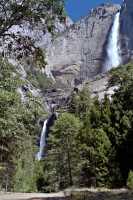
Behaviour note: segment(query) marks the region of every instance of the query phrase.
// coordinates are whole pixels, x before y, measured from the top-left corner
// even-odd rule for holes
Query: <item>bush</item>
[[[27,74],[27,78],[31,84],[35,87],[39,88],[41,91],[42,92],[43,92],[48,89],[52,89],[51,90],[53,89],[60,88],[64,89],[66,86],[60,82],[58,80],[55,84],[51,78],[47,77],[48,76],[39,70],[33,69],[34,68],[30,68],[26,70]]]
[[[133,171],[130,171],[128,175],[127,184],[126,184],[128,189],[133,189]]]
[[[30,82],[34,87],[38,88],[39,87],[39,83],[38,80],[34,79],[32,80],[30,80]]]

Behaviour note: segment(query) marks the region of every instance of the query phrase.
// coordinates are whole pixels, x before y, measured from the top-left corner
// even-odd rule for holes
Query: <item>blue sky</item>
[[[122,2],[122,0],[66,0],[66,10],[68,14],[69,17],[75,22],[82,17],[86,16],[92,8],[93,8],[103,3],[107,3],[108,2],[113,3],[117,3],[121,4]]]

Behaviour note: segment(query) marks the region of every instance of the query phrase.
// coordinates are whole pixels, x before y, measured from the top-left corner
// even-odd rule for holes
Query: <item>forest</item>
[[[0,128],[1,132],[0,147],[0,174],[1,190],[6,188],[13,191],[24,192],[47,192],[56,191],[71,187],[94,187],[117,188],[124,187],[133,188],[133,164],[132,160],[133,152],[133,148],[132,144],[133,140],[133,83],[132,79],[133,75],[133,62],[120,66],[110,71],[111,75],[108,85],[109,88],[114,85],[118,86],[111,98],[106,94],[103,100],[98,100],[98,96],[91,100],[87,86],[79,93],[72,92],[67,105],[67,112],[60,114],[55,122],[47,139],[47,144],[44,150],[45,154],[43,159],[39,162],[36,158],[36,154],[39,148],[38,143],[38,135],[41,130],[41,126],[36,123],[39,118],[47,119],[46,114],[41,111],[39,103],[33,97],[30,103],[22,103],[21,96],[18,92],[18,88],[22,86],[23,82],[18,76],[14,76],[16,68],[6,61],[1,60],[0,65],[1,74],[0,111]]]

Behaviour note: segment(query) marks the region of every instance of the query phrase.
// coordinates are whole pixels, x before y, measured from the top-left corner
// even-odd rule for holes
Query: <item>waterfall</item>
[[[46,140],[47,126],[47,120],[45,120],[43,126],[42,133],[41,131],[40,144],[40,149],[38,153],[37,154],[37,159],[40,160],[42,159],[43,153],[44,148],[46,144]]]
[[[112,69],[113,67],[117,67],[121,62],[120,51],[119,38],[119,34],[120,22],[119,24],[120,16],[120,11],[116,13],[113,24],[111,30],[109,37],[109,39],[107,47],[107,58],[105,62],[104,68],[104,72],[105,71]]]

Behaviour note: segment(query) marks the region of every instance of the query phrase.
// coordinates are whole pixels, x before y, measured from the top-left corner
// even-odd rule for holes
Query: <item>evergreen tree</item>
[[[111,126],[112,126],[109,137],[112,144],[116,150],[116,160],[119,162],[123,180],[121,184],[126,185],[126,181],[130,170],[133,170],[133,164],[132,160],[133,154],[133,149],[132,145],[133,139],[133,91],[133,82],[132,78],[133,74],[133,64],[131,63],[125,66],[121,66],[117,69],[112,70],[112,76],[110,80],[110,85],[113,86],[113,81],[111,80],[115,80],[118,85],[118,89],[117,89],[112,97],[111,106]]]
[[[90,112],[90,119],[91,127],[95,129],[95,128],[99,128],[101,123],[101,105],[100,101],[99,101],[97,96],[96,96],[93,101],[93,102]]]
[[[69,98],[68,107],[68,112],[74,114],[72,115],[78,116],[79,112],[79,98],[78,94],[73,91],[70,96]]]
[[[13,74],[16,74],[16,69],[11,65],[8,62],[0,60],[0,67],[1,71],[0,78],[1,84],[0,91],[1,89],[0,96],[0,110],[1,108],[0,117],[0,128],[1,132],[0,143],[0,150],[1,158],[0,156],[1,169],[0,180],[2,187],[7,189],[10,188],[17,190],[26,191],[27,186],[27,191],[36,187],[35,185],[31,185],[31,180],[25,184],[26,180],[23,174],[27,173],[31,169],[27,167],[29,162],[29,164],[34,165],[35,156],[37,151],[36,141],[33,144],[33,140],[37,141],[36,135],[40,130],[36,123],[38,116],[42,116],[42,112],[40,109],[38,104],[31,100],[28,104],[23,104],[21,101],[21,97],[18,91],[18,87],[21,87],[22,83],[19,77]],[[19,188],[20,186],[20,181],[23,187]],[[29,143],[29,148],[28,146]]]
[[[131,170],[128,175],[128,177],[126,185],[128,189],[133,189],[133,172]]]
[[[81,119],[83,122],[84,120],[86,117],[86,116],[90,109],[91,103],[89,89],[88,90],[87,86],[84,86],[82,90],[78,93],[72,92],[72,93],[69,100],[68,107],[68,111],[73,114],[77,117]]]
[[[83,176],[83,184],[87,185],[100,186],[116,187],[120,186],[121,176],[120,170],[119,169],[119,165],[116,159],[116,152],[110,141],[109,134],[112,129],[111,126],[111,118],[110,101],[107,95],[105,95],[104,99],[101,101],[98,100],[98,97],[95,97],[89,112],[84,122],[83,130],[81,132],[81,143],[83,146],[83,168],[82,172]],[[94,164],[94,157],[95,156],[91,157],[94,153],[94,155],[96,154],[96,161]],[[98,153],[98,149],[100,149],[101,147],[101,152]],[[96,163],[98,163],[98,168],[96,164]],[[98,175],[98,171],[100,172]],[[92,151],[93,153],[90,152]]]
[[[110,105],[111,103],[109,98],[107,94],[105,94],[104,99],[101,100],[101,113],[100,122],[102,127],[107,134],[108,135],[110,131],[111,125],[111,110],[110,106],[111,107]]]
[[[52,176],[54,176],[53,185],[59,185],[56,187],[61,189],[78,184],[78,179],[79,173],[80,167],[79,169],[80,160],[80,156],[78,148],[79,143],[78,142],[78,136],[81,125],[80,121],[74,116],[72,114],[66,113],[59,117],[52,128],[52,132],[49,136],[48,143],[48,149],[46,153],[46,160],[45,160],[48,164],[48,168],[53,171],[51,171]]]
[[[36,168],[36,163],[38,163],[35,159],[35,153],[36,155],[35,147],[33,144],[32,139],[28,136],[23,137],[19,138],[19,140],[15,142],[14,146],[12,148],[12,156],[11,156],[14,167],[14,172],[12,175],[12,185],[13,191],[22,192],[37,192],[37,185],[36,183],[37,179],[37,175],[35,170]],[[17,148],[17,153],[16,151]]]
[[[89,90],[87,86],[84,86],[82,90],[79,94],[79,106],[78,113],[79,111],[79,116],[81,120],[85,120],[88,112],[89,112],[91,105],[90,94]]]
[[[91,127],[90,120],[91,119],[87,118],[83,129],[81,133],[81,147],[82,161],[83,159],[82,166],[82,183],[84,186],[91,187],[89,186],[99,187],[103,186],[108,187],[112,184],[109,183],[109,160],[112,153],[111,143],[110,142],[108,137],[104,131],[102,131],[104,130],[99,128],[93,129]]]

